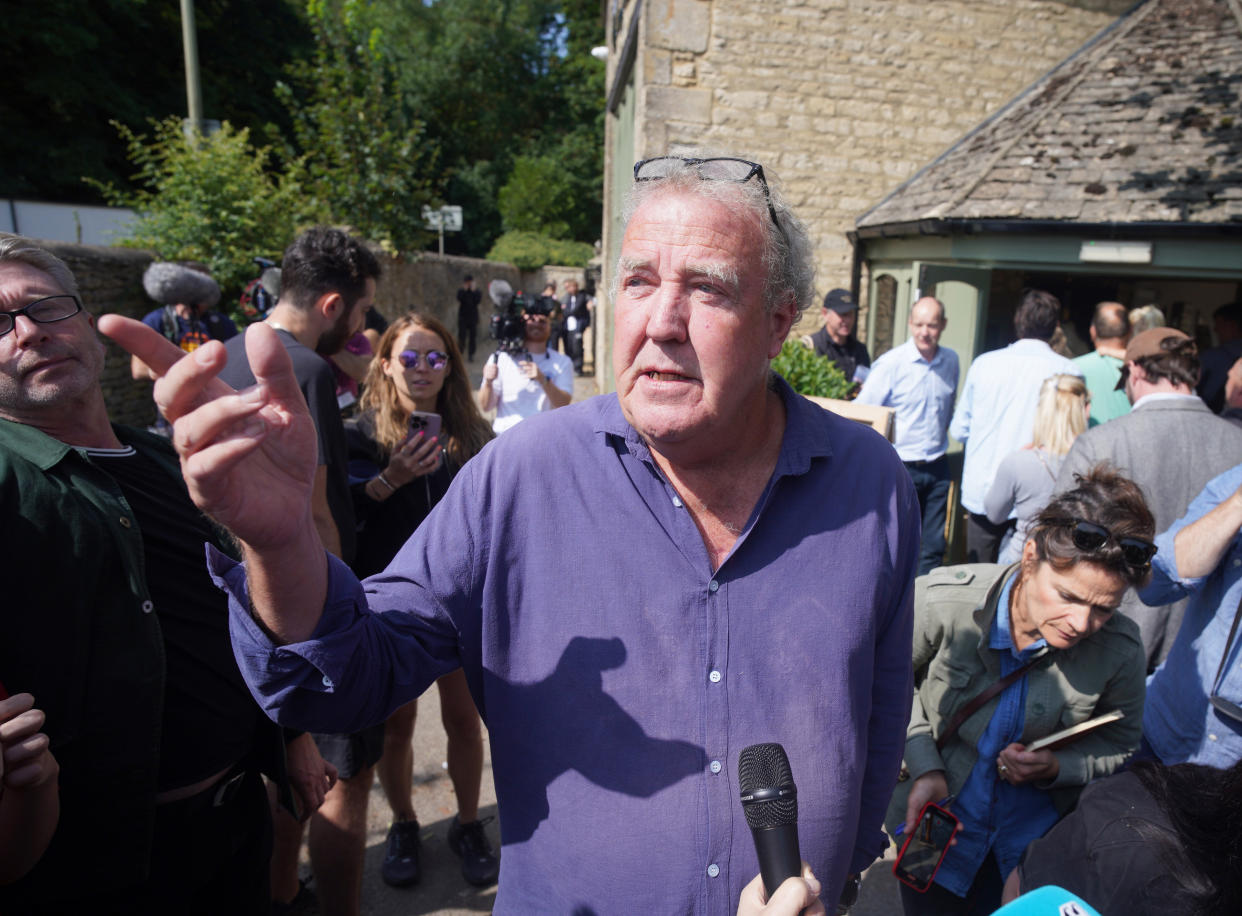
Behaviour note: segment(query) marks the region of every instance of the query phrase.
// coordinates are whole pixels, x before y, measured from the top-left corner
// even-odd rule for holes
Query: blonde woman
[[[1001,462],[985,499],[985,511],[992,524],[1002,524],[1014,514],[1017,519],[1016,528],[1002,541],[997,563],[1015,563],[1021,556],[1027,532],[1033,520],[1050,500],[1061,463],[1078,435],[1086,429],[1089,415],[1089,398],[1083,378],[1058,373],[1049,377],[1042,383],[1036,411],[1032,442],[1007,456]]]
[[[491,427],[478,411],[461,353],[449,330],[432,317],[412,313],[392,323],[380,339],[366,379],[358,417],[347,424],[352,487],[359,526],[355,573],[362,577],[382,571],[447,490],[453,475],[493,437]],[[499,864],[477,814],[483,763],[481,725],[461,669],[438,680],[442,719],[448,739],[448,770],[460,809],[447,834],[449,845],[462,859],[462,876],[471,884],[485,886],[495,882]],[[393,813],[380,875],[392,886],[408,886],[420,881],[419,826],[412,804],[413,751],[411,743],[418,703],[413,701],[393,712],[385,724],[384,753],[376,769]],[[412,412],[438,413],[442,427],[437,437],[408,432]]]

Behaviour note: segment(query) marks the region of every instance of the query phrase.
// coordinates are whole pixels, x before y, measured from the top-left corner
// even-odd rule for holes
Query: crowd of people
[[[1242,665],[1237,657],[1242,578],[1242,428],[1199,398],[1202,359],[1193,340],[1163,323],[1136,333],[1123,306],[1101,302],[1092,324],[1093,353],[1075,360],[1054,351],[1062,306],[1050,292],[1025,290],[1014,311],[1015,343],[974,359],[959,390],[959,358],[939,341],[950,316],[933,295],[912,303],[908,340],[872,361],[855,333],[858,304],[849,290],[829,291],[814,349],[844,365],[861,401],[895,410],[894,442],[798,397],[768,366],[812,299],[811,239],[760,163],[671,155],[638,162],[612,295],[615,394],[570,404],[592,308],[575,283],[525,304],[521,346],[487,358],[475,391],[468,373],[482,293],[467,276],[458,292],[458,332],[417,311],[367,331],[382,266],[363,242],[336,229],[311,228],[285,250],[276,304],[243,334],[206,318],[220,291],[197,265],[153,264],[145,286],[161,307],[141,321],[89,313],[64,262],[23,237],[0,236],[0,498],[11,577],[0,665],[0,912],[290,912],[309,904],[296,867],[304,831],[322,913],[358,913],[369,793],[377,775],[393,814],[380,875],[394,887],[419,883],[424,832],[413,807],[411,738],[420,694],[437,682],[457,810],[444,836],[470,885],[498,884],[495,912],[846,912],[857,898],[861,873],[933,802],[962,824],[929,890],[900,889],[907,914],[986,913],[1041,884],[1060,883],[1105,912],[1235,913],[1242,900],[1232,825],[1242,774]],[[743,746],[781,742],[796,771],[803,876],[765,889],[731,774]],[[168,437],[110,423],[100,379],[104,352],[95,327],[130,353],[135,378],[149,379]],[[963,443],[968,563],[945,566],[951,435]],[[483,716],[489,730],[502,851],[479,814]],[[1220,408],[1242,407],[1242,391],[1225,370]],[[1079,733],[1046,749],[1027,746],[1073,726]]]

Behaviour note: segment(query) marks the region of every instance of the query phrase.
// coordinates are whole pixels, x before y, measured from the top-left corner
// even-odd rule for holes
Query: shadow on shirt
[[[505,844],[528,841],[549,813],[547,787],[562,774],[572,769],[599,788],[635,797],[647,798],[695,773],[702,773],[707,759],[704,749],[687,741],[653,738],[603,688],[602,672],[622,667],[628,655],[622,639],[575,637],[568,644],[553,672],[541,682],[525,685],[511,683],[486,670],[483,675],[487,695],[500,701],[489,700],[489,718],[522,722],[524,727],[508,732],[504,748],[493,747],[494,764],[504,769],[505,798],[502,804],[502,829]],[[650,673],[653,681],[659,678],[658,672]]]

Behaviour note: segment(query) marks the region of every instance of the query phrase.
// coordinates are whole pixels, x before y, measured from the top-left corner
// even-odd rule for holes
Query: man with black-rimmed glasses
[[[263,716],[241,679],[229,645],[225,604],[206,576],[202,560],[204,542],[226,548],[226,539],[190,502],[173,449],[162,437],[110,424],[100,384],[105,352],[65,263],[19,236],[0,235],[0,512],[5,583],[0,610],[0,679],[11,693],[32,693],[47,716],[45,730],[60,768],[61,815],[57,830],[43,858],[20,882],[0,889],[1,912],[266,913],[270,824],[261,770],[287,788],[282,733]],[[303,806],[318,806],[330,777],[321,766],[317,777],[299,786]],[[315,753],[308,736],[292,742],[289,753]]]

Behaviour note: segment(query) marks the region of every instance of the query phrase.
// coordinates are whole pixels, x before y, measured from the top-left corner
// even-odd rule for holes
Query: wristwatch
[[[835,910],[836,916],[845,916],[857,902],[861,881],[858,873],[847,876],[845,884]]]

